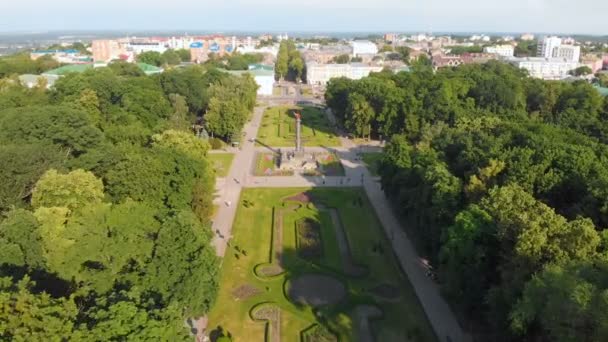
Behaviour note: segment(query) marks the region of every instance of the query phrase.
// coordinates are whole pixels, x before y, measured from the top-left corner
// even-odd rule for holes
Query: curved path
[[[352,255],[346,232],[338,211],[334,208],[328,208],[321,204],[314,204],[320,210],[328,211],[331,218],[338,246],[342,258],[342,266],[345,274],[351,276],[357,277],[364,276],[367,272],[366,268],[356,264],[352,256]]]

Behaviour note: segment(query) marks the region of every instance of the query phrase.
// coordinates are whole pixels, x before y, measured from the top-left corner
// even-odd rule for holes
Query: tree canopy
[[[239,131],[255,105],[256,84],[251,78],[231,76],[211,68],[191,67],[170,70],[161,75],[147,76],[131,64],[115,61],[110,66],[62,76],[50,91],[44,87],[26,89],[7,78],[0,82],[0,123],[0,287],[0,340],[88,341],[135,340],[183,341],[190,338],[183,319],[204,315],[215,301],[218,283],[218,260],[212,245],[211,218],[215,185],[214,172],[207,158],[209,143],[193,134],[192,125],[205,120],[205,115],[219,115],[232,132]],[[233,105],[229,110],[210,107],[209,101],[219,100]]]
[[[332,79],[327,86],[326,101],[345,130],[359,137],[380,136],[388,140],[379,169],[381,184],[421,255],[429,260],[436,270],[442,291],[460,315],[466,316],[475,335],[481,340],[602,340],[606,338],[602,296],[605,286],[601,279],[607,259],[608,221],[606,198],[608,194],[607,101],[587,82],[562,82],[533,79],[508,64],[489,62],[481,65],[468,65],[434,71],[422,65],[414,65],[411,72],[375,73],[360,80]]]

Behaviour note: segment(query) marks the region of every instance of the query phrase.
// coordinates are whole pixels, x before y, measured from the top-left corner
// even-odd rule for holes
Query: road
[[[299,175],[280,177],[254,177],[251,172],[256,152],[269,151],[264,147],[256,147],[249,139],[254,138],[261,121],[265,106],[256,107],[252,120],[244,127],[245,135],[241,149],[237,151],[228,176],[217,181],[218,197],[221,206],[214,220],[213,228],[217,233],[214,242],[218,255],[223,256],[231,234],[231,229],[235,216],[242,187],[311,187],[315,186],[336,187],[362,186],[367,194],[387,235],[391,241],[393,249],[402,269],[407,275],[433,328],[441,342],[447,341],[447,336],[454,342],[469,341],[470,337],[464,333],[447,303],[441,296],[438,285],[426,275],[427,268],[415,251],[413,245],[401,227],[390,205],[381,188],[378,178],[372,176],[359,157],[360,151],[380,151],[380,146],[359,146],[343,138],[343,146],[330,148],[307,147],[306,150],[313,152],[330,150],[338,154],[345,169],[345,177],[310,177]]]

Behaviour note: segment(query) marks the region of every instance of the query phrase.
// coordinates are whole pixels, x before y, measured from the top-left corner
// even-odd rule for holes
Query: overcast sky
[[[97,30],[101,29],[126,30],[244,30],[267,31],[416,31],[507,32],[525,32],[587,33],[608,35],[608,0],[273,0],[92,0],[0,0],[0,31],[73,30]]]

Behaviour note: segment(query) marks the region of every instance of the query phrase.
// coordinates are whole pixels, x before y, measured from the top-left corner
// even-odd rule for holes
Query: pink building
[[[581,63],[585,66],[587,66],[591,69],[594,74],[603,68],[604,65],[604,61],[602,59],[592,55],[588,55],[590,56],[585,56],[581,59]]]
[[[126,51],[117,40],[92,40],[92,48],[93,58],[94,62],[107,62],[118,58],[122,54],[126,54]]]

